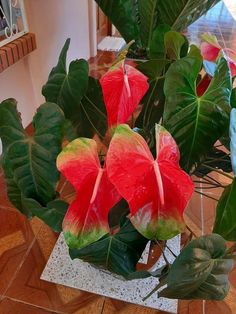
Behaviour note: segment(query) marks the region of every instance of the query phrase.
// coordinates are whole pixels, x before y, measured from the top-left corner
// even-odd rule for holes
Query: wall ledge
[[[0,47],[0,73],[2,72],[10,66],[12,65],[36,49],[36,41],[35,34],[31,33],[28,33],[17,39],[12,41],[4,46]]]

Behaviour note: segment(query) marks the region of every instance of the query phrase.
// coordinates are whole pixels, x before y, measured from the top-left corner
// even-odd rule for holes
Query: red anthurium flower
[[[210,83],[212,79],[212,77],[210,75],[206,74],[199,83],[196,90],[197,92],[197,96],[199,96],[199,97],[203,95],[207,89],[210,84]]]
[[[101,84],[108,116],[108,122],[109,128],[110,126],[126,122],[135,109],[146,92],[149,86],[147,82],[147,77],[139,71],[133,67],[124,63],[124,61],[122,61],[108,71],[100,80]]]
[[[126,200],[130,204],[131,220],[136,229],[147,238],[152,239],[156,238],[165,240],[174,236],[184,229],[183,212],[193,192],[194,188],[193,184],[189,176],[179,168],[179,150],[172,136],[160,125],[156,125],[156,157],[155,161],[147,144],[142,136],[131,130],[129,126],[124,124],[118,126],[111,141],[107,157],[107,166],[108,176],[119,192]]]
[[[201,52],[203,59],[207,60],[208,61],[213,61],[215,62],[218,58],[221,51],[223,51],[224,55],[228,62],[231,71],[231,75],[234,76],[236,75],[236,54],[233,50],[226,48],[222,48],[218,42],[217,38],[215,36],[208,33],[206,33],[202,35]]]
[[[97,240],[109,232],[108,219],[108,215],[109,209],[113,207],[121,198],[112,183],[109,181],[106,168],[101,168],[97,153],[97,145],[94,140],[85,138],[79,138],[68,144],[58,156],[57,161],[57,167],[61,172],[72,184],[75,188],[77,192],[76,198],[69,207],[63,222],[63,230],[66,241],[71,248],[81,248]]]

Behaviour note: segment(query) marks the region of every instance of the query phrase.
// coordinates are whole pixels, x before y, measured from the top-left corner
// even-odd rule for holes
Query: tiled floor
[[[0,269],[0,314],[47,314],[52,313],[83,314],[113,314],[117,313],[156,314],[160,312],[117,301],[42,281],[39,278],[58,236],[37,218],[28,221],[19,213],[15,210],[7,200],[3,175],[0,170]],[[224,6],[220,4],[188,29],[188,35],[192,42],[196,42],[199,32],[209,31],[215,34],[223,45],[236,50],[236,23],[229,14]],[[179,314],[236,314],[236,268],[230,276],[232,288],[226,300],[221,302],[181,301],[179,305]],[[186,213],[186,220],[196,234],[209,233],[211,229],[215,211],[215,202],[208,199],[203,199],[196,193]],[[105,72],[114,57],[112,53],[98,53],[97,57],[90,60],[92,75],[98,76]],[[64,193],[68,195],[72,192],[66,187]],[[220,191],[217,191],[215,196],[218,197]]]

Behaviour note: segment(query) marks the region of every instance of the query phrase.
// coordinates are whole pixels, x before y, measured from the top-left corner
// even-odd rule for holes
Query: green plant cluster
[[[114,226],[120,224],[119,233],[105,235],[102,239],[80,250],[70,250],[71,258],[79,258],[123,276],[128,279],[141,278],[153,275],[160,279],[160,283],[155,290],[167,285],[158,295],[170,298],[187,299],[223,299],[227,294],[229,287],[228,274],[232,268],[236,253],[236,129],[235,91],[227,62],[223,56],[218,61],[210,84],[203,96],[198,96],[197,87],[204,65],[199,48],[193,45],[189,46],[187,38],[179,32],[219,1],[186,1],[98,0],[96,1],[118,29],[127,42],[136,39],[132,49],[134,54],[149,57],[145,62],[137,62],[137,68],[148,77],[149,89],[141,101],[142,109],[133,126],[147,141],[151,150],[155,147],[154,132],[154,123],[162,123],[175,139],[179,147],[181,156],[180,162],[183,169],[194,177],[196,193],[207,194],[202,192],[202,188],[222,188],[222,195],[217,202],[216,218],[212,234],[195,239],[184,247],[174,263],[154,273],[148,272],[136,272],[136,265],[148,241],[135,230],[128,218],[116,219],[112,217]],[[63,139],[72,140],[79,136],[90,137],[97,135],[103,142],[107,129],[107,117],[100,82],[89,75],[88,63],[83,59],[71,61],[67,71],[66,58],[70,40],[67,40],[62,50],[57,64],[52,70],[47,81],[41,90],[46,102],[40,106],[33,119],[34,134],[30,137],[23,128],[14,98],[5,100],[0,104],[0,135],[3,145],[2,163],[8,188],[8,196],[13,205],[29,218],[37,215],[56,231],[61,231],[61,225],[68,206],[57,191],[59,173],[56,167],[56,157],[61,150]],[[231,183],[226,186],[220,183],[211,175],[214,170],[227,178]],[[128,212],[127,205],[122,201],[111,212],[115,214],[117,208],[122,207]],[[230,248],[226,249],[226,240],[235,242]]]

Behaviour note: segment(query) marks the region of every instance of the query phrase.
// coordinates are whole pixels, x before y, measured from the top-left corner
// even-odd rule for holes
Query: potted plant
[[[232,86],[235,67],[235,54],[221,48],[214,37],[204,34],[201,49],[189,43],[179,32],[165,30],[161,39],[155,42],[162,53],[161,57],[131,66],[126,63],[127,47],[117,58],[107,73],[99,80],[90,77],[88,63],[83,59],[71,61],[67,71],[66,58],[70,40],[66,41],[58,60],[42,90],[46,103],[40,106],[33,119],[34,134],[30,136],[23,129],[15,100],[7,99],[0,104],[0,135],[3,146],[2,164],[8,189],[8,197],[15,207],[28,217],[38,216],[57,232],[63,230],[71,258],[79,258],[99,267],[104,268],[129,280],[154,276],[159,277],[160,283],[153,292],[158,291],[159,296],[181,299],[204,299],[221,300],[226,296],[229,288],[228,275],[233,266],[236,254],[235,191],[236,187],[235,178],[230,173],[236,174],[235,90]],[[203,183],[213,188],[221,185],[207,177],[210,171],[219,172],[232,180],[231,184],[225,187],[218,203],[213,233],[195,239],[186,244],[172,265],[168,264],[154,272],[136,270],[137,263],[148,241],[165,241],[186,230],[183,213],[194,190],[193,175],[200,177]],[[69,203],[60,194],[58,187],[61,172],[61,180],[68,180],[75,189],[73,200]],[[224,151],[214,145],[218,141],[224,144]],[[203,62],[203,57],[211,62],[211,72],[208,64]],[[226,241],[233,241],[230,247],[226,248]],[[140,109],[135,111],[140,103]]]

